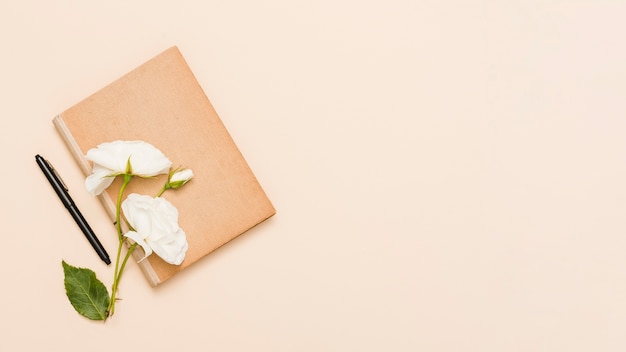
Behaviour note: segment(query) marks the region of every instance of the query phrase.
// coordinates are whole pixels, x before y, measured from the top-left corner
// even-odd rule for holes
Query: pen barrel
[[[71,215],[74,219],[83,233],[99,256],[106,264],[110,263],[109,257],[104,248],[91,228],[77,207],[73,206],[69,206],[68,209]]]
[[[54,169],[44,158],[37,154],[35,158],[38,165],[56,193],[77,224],[96,252],[99,256],[107,265],[111,263],[108,254],[87,222],[79,210],[74,203],[68,192],[68,190],[61,178]]]

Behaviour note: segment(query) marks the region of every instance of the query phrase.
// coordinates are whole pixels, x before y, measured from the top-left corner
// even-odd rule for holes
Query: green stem
[[[118,284],[121,279],[122,275],[123,272],[127,262],[130,257],[132,253],[138,245],[138,243],[133,243],[129,248],[125,257],[122,263],[117,279]]]
[[[115,309],[115,303],[117,299],[116,296],[117,290],[126,264],[132,253],[138,245],[137,243],[133,243],[129,248],[125,256],[118,273],[114,280],[112,288],[112,292],[110,301],[109,306],[107,310],[108,316],[113,316]]]
[[[160,197],[168,188],[169,190],[168,184],[167,184],[163,186],[157,194],[156,197]]]
[[[109,316],[113,315],[115,303],[115,297],[117,292],[118,282],[118,278],[120,275],[122,268],[119,266],[122,248],[124,240],[122,232],[121,221],[121,207],[123,195],[125,189],[131,180],[133,175],[129,174],[124,174],[123,183],[119,190],[117,199],[116,208],[116,218],[115,222],[118,236],[118,247],[114,274],[114,278],[112,286],[111,298],[107,312]]]
[[[116,206],[116,226],[118,234],[118,239],[122,240],[121,217],[121,207],[123,194],[125,190],[125,189],[131,180],[133,175],[129,174],[124,174],[123,184],[122,185],[119,190],[118,195]]]
[[[119,267],[119,263],[121,255],[122,245],[123,247],[123,239],[119,239],[117,254],[114,274],[114,278],[111,290],[111,296],[107,312],[108,317],[113,315],[115,298],[117,291],[117,279]]]
[[[114,274],[114,281],[118,274],[119,264],[123,242],[123,239],[121,223],[121,207],[123,195],[126,187],[129,183],[133,176],[129,174],[124,174],[123,183],[119,190],[118,195],[116,206],[116,226],[118,237],[118,248],[117,252],[115,269]]]

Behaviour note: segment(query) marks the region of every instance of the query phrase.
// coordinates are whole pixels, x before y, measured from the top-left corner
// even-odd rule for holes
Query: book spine
[[[91,166],[80,148],[67,127],[61,115],[57,115],[53,120],[53,124],[81,169],[84,175],[87,176],[92,172]],[[143,251],[139,250],[133,251],[133,256],[147,279],[151,286],[157,286],[161,281],[161,280],[148,260],[140,260],[143,256]],[[98,197],[110,218],[114,221],[115,217],[116,207],[111,198],[103,191]]]

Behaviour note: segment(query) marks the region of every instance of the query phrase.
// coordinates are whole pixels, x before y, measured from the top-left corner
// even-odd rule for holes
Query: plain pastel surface
[[[626,4],[618,1],[416,1],[412,0],[230,1],[91,1],[4,1],[0,6],[2,138],[0,142],[4,172],[0,173],[2,229],[0,350],[134,351],[622,351],[626,349],[626,140],[626,70],[625,66]],[[155,289],[150,287],[136,265],[129,265],[120,289],[116,315],[104,324],[85,320],[72,310],[63,291],[61,260],[92,268],[109,287],[113,270],[98,259],[37,168],[33,157],[39,152],[57,166],[78,205],[107,248],[115,249],[115,234],[98,200],[85,193],[81,172],[51,124],[52,117],[173,44],[178,46],[277,210],[277,215]]]

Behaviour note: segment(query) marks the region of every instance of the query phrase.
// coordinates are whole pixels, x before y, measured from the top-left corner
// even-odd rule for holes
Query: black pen
[[[35,155],[35,160],[59,197],[64,205],[68,210],[75,221],[99,256],[107,265],[111,263],[109,256],[104,248],[68,193],[68,190],[61,178],[49,162],[39,155]]]

